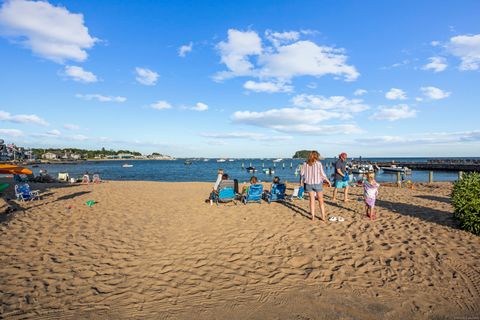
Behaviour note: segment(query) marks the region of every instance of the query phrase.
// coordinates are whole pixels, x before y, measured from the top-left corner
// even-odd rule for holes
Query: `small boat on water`
[[[203,159],[204,162],[208,162],[210,160],[208,159]]]
[[[124,168],[129,168],[134,166],[131,164],[126,163],[121,166]]]
[[[249,172],[256,172],[257,171],[255,167],[250,166],[245,169]]]
[[[227,161],[232,162],[234,161],[234,159],[230,159]]]
[[[406,174],[411,174],[412,170],[411,169],[407,167],[403,167],[394,165],[392,165],[388,167],[380,167],[383,171],[385,173],[394,173],[398,172]]]
[[[224,159],[218,159],[215,161],[220,162],[226,162],[226,160]]]
[[[274,159],[273,162],[280,162],[284,160],[281,158],[277,158],[279,159]]]
[[[189,160],[185,160],[184,163],[186,165],[191,165],[192,163],[193,162]]]
[[[270,175],[274,174],[275,172],[275,170],[271,168],[264,168],[262,169],[263,173]]]
[[[363,174],[377,171],[375,167],[376,166],[374,166],[370,164],[353,164],[349,165],[349,170],[354,174]]]

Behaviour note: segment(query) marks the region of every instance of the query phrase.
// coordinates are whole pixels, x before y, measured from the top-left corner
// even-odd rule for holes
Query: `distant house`
[[[60,156],[54,153],[48,152],[46,154],[45,152],[42,156],[43,159],[51,160],[55,160],[60,158]]]
[[[81,157],[81,155],[73,153],[65,152],[65,153],[61,158],[65,160],[79,160]]]

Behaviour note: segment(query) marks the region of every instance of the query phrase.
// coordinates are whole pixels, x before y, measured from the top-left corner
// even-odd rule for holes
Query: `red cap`
[[[347,158],[347,154],[344,152],[343,152],[338,156],[340,157]]]

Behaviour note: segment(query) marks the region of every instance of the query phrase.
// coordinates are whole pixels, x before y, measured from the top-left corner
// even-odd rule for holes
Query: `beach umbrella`
[[[27,168],[22,167],[17,165],[7,164],[0,164],[0,174],[24,174],[28,175],[33,174],[31,170]]]

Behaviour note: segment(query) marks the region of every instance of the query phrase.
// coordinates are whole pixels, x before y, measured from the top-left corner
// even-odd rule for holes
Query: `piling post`
[[[264,168],[264,162],[262,162],[262,168]]]
[[[282,163],[282,169],[285,169],[285,163]]]
[[[397,184],[397,187],[401,187],[401,173],[399,172],[397,172],[397,182],[396,180]]]
[[[290,169],[294,168],[293,167],[293,162],[291,162],[290,165]]]
[[[252,167],[252,163],[251,160],[249,166]]]
[[[242,162],[242,169],[244,169],[244,162]]]
[[[458,180],[461,180],[463,175],[463,171],[459,171],[458,174]]]
[[[429,171],[429,183],[432,183],[433,181],[433,171]]]
[[[276,164],[277,163],[273,162],[273,166],[275,169],[276,165]]]

